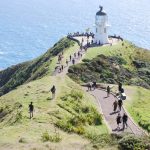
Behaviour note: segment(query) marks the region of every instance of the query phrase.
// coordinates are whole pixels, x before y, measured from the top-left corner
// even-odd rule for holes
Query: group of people
[[[73,32],[75,33],[68,33],[67,37],[73,38],[72,37],[86,36],[88,37],[91,36],[94,38],[94,33],[90,32],[91,33],[85,32],[86,33],[82,32],[84,33],[77,32]]]
[[[121,112],[123,104],[123,100],[121,96],[117,97],[118,99],[117,101],[116,99],[113,103],[113,112],[112,114],[118,113],[117,118],[116,116],[117,129],[120,129],[120,125],[122,122],[123,126],[122,128],[124,131],[125,127],[128,127],[127,123],[128,119],[128,116],[124,113],[122,117],[120,113]],[[96,82],[89,82],[87,85],[88,91],[94,90],[98,87],[97,86]],[[118,89],[119,93],[117,94],[122,95],[123,92],[124,94],[124,90],[122,86],[122,83],[119,82],[118,85]],[[111,90],[110,86],[107,86],[106,90],[107,92],[107,97],[109,97],[111,92]],[[118,107],[118,111],[117,109]]]
[[[55,67],[55,72],[57,69],[59,73],[63,72],[63,71],[66,66],[68,67],[70,61],[73,65],[75,64],[77,59],[82,58],[83,54],[83,49],[86,53],[87,49],[87,47],[82,46],[82,48],[80,45],[80,49],[72,55],[69,56],[69,59],[66,59],[66,63],[65,61],[66,65],[67,66],[63,65],[63,60],[64,56],[63,55],[63,51],[62,53],[58,55],[58,64],[60,65]],[[83,42],[83,41],[82,39],[81,46]]]
[[[122,128],[124,130],[126,126],[127,129],[128,125],[127,124],[128,118],[127,114],[124,113],[122,117],[120,113],[121,112],[123,104],[124,97],[123,99],[122,94],[123,92],[124,94],[124,88],[123,90],[122,84],[120,81],[118,84],[118,89],[119,93],[116,94],[119,95],[118,100],[119,101],[115,100],[113,103],[113,108],[114,114],[117,110],[117,108],[119,108],[119,112],[116,118],[117,128],[117,129],[121,129],[120,128],[121,121],[123,125]]]
[[[122,117],[119,112],[116,119],[117,125],[117,129],[120,129],[120,125],[122,122],[122,129],[124,130],[126,126],[127,129],[128,125],[127,123],[128,119],[128,116],[124,113]]]
[[[92,81],[94,82],[90,82],[87,84],[88,90],[89,91],[95,90],[97,88],[97,84],[96,81]]]

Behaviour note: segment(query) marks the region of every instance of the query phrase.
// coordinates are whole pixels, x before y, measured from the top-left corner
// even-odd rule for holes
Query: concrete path
[[[120,125],[120,129],[117,129],[116,118],[119,111],[115,113],[113,113],[113,102],[118,99],[111,94],[110,95],[109,97],[106,97],[107,95],[106,91],[102,89],[96,89],[92,91],[87,91],[87,89],[86,87],[82,88],[87,92],[88,92],[95,97],[102,112],[102,114],[111,132],[114,133],[118,134],[126,132],[127,133],[131,133],[137,135],[146,135],[146,133],[137,125],[134,122],[128,113],[122,108],[121,113],[120,111],[121,117],[125,112],[128,116],[128,128],[127,128],[124,130],[122,130],[122,124]],[[58,70],[55,70],[54,75],[61,76],[61,77],[65,76],[68,72],[68,67],[72,65],[72,62],[69,62],[69,65],[65,67],[63,72],[59,73]],[[76,59],[75,64],[79,63],[82,59],[81,57],[77,58]],[[82,37],[76,37],[75,39],[79,40],[81,43]],[[84,40],[84,46],[86,43],[86,38],[84,37],[83,36]],[[85,52],[85,51],[81,51],[81,52],[84,56]]]

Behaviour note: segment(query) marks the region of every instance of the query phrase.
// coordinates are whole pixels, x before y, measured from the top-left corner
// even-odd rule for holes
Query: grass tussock
[[[46,132],[43,133],[41,137],[42,141],[45,142],[49,142],[47,141],[51,142],[55,142],[56,143],[61,141],[62,139],[59,133],[56,133],[52,135],[49,134],[47,130]]]

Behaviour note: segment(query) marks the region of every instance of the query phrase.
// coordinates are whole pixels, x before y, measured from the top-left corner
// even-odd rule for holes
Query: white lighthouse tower
[[[108,17],[106,13],[106,12],[103,11],[103,7],[101,6],[100,5],[100,10],[96,13],[95,22],[95,36],[94,41],[98,44],[104,44],[109,43],[108,36],[108,26],[109,28],[108,21]]]

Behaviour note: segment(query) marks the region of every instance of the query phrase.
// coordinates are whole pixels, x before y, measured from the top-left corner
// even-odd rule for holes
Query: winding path
[[[112,94],[111,93],[109,97],[106,97],[106,91],[102,89],[96,89],[92,91],[88,91],[90,94],[94,96],[97,101],[97,102],[99,106],[104,119],[107,125],[110,130],[110,132],[118,134],[123,133],[131,133],[137,135],[146,135],[146,131],[145,133],[139,126],[135,124],[131,117],[125,109],[123,107],[120,113],[122,116],[124,112],[125,113],[128,115],[128,128],[127,128],[124,130],[122,130],[122,126],[120,126],[120,130],[117,129],[116,118],[118,113],[113,113],[113,102],[118,99]],[[58,74],[58,70],[55,70],[54,74],[52,75],[60,76],[64,76],[68,73],[68,69],[72,64],[72,62],[69,62],[69,65],[65,67],[63,72],[59,73]],[[79,63],[82,59],[81,57],[77,59],[76,58],[75,64]],[[83,37],[76,37],[74,38],[81,42],[82,38]],[[84,36],[84,41],[83,45],[85,45],[87,40],[86,40]],[[85,87],[82,88],[87,92],[87,88]],[[85,52],[83,51],[80,52],[84,55]]]

